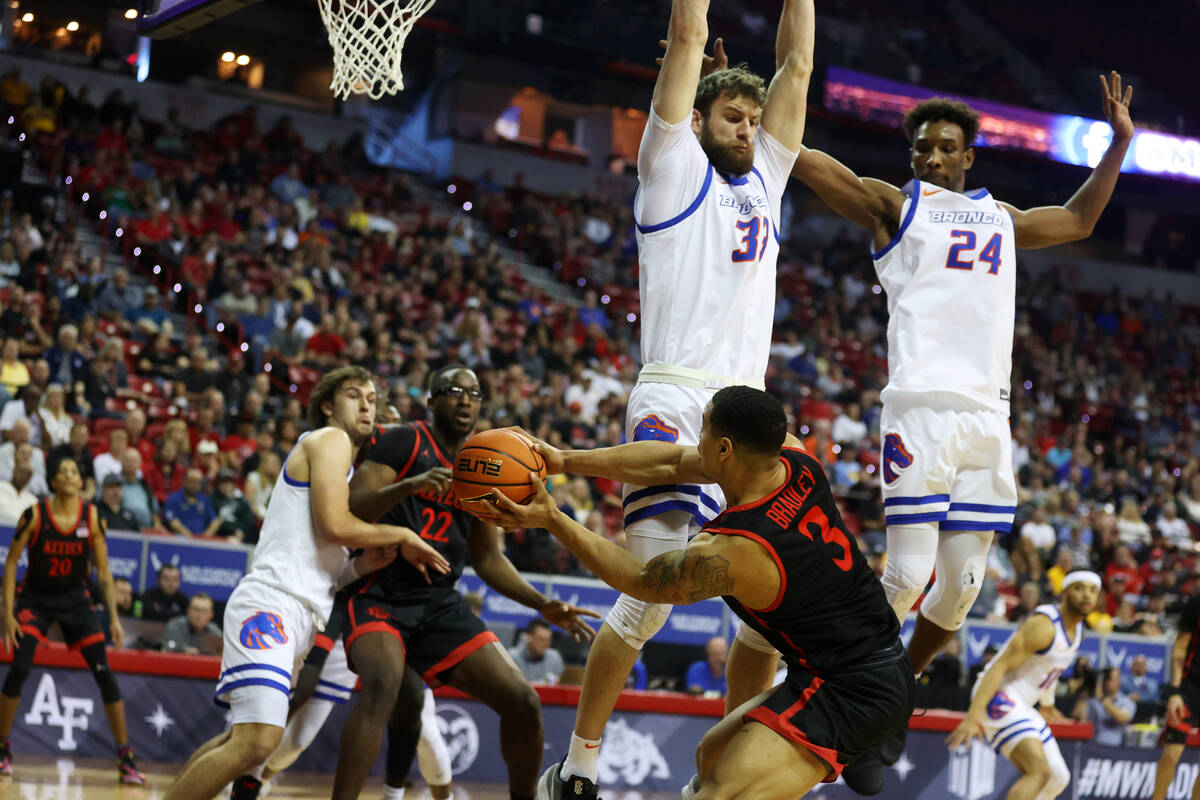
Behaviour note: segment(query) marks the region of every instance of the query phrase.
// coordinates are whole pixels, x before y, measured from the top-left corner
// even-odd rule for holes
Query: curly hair
[[[307,419],[312,429],[320,428],[328,424],[328,415],[321,408],[324,402],[331,401],[345,383],[373,384],[373,375],[367,369],[357,366],[346,366],[335,369],[321,377],[310,393],[307,411]]]
[[[732,98],[747,97],[760,108],[765,104],[766,94],[766,86],[763,79],[749,70],[745,63],[732,67],[715,71],[704,77],[699,81],[695,98],[694,106],[703,116],[707,117],[715,100],[723,95],[727,95]]]
[[[933,97],[918,104],[905,115],[903,123],[903,130],[910,144],[914,139],[916,132],[924,123],[934,121],[944,121],[958,125],[963,133],[965,147],[971,147],[976,138],[980,127],[980,115],[963,102],[941,97]]]

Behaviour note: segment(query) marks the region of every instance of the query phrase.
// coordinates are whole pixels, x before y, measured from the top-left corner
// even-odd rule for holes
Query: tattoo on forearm
[[[646,564],[641,577],[642,585],[658,593],[671,595],[673,599],[694,602],[731,593],[735,584],[729,574],[729,561],[720,555],[689,557],[687,551],[677,551],[654,558]]]

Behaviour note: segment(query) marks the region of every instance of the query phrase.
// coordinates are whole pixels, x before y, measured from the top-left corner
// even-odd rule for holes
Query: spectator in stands
[[[122,323],[125,313],[141,304],[141,291],[129,284],[129,276],[127,270],[123,268],[119,268],[113,271],[112,279],[99,294],[96,300],[95,309],[101,318],[117,323]]]
[[[1033,581],[1027,581],[1021,584],[1019,592],[1019,602],[1008,612],[1008,620],[1015,623],[1019,623],[1041,603],[1041,592],[1038,584]]]
[[[252,386],[252,377],[246,372],[244,355],[237,349],[229,353],[227,361],[227,368],[218,377],[216,381],[216,387],[227,401],[227,405],[225,409],[226,413],[236,413],[240,412],[245,398]]]
[[[18,451],[25,445],[30,446],[30,465],[37,477],[41,479],[43,486],[45,475],[45,452],[30,442],[30,425],[26,420],[20,419],[15,422],[9,433],[9,440],[0,445],[0,477],[11,476]],[[34,488],[35,493],[39,490]]]
[[[334,329],[334,316],[329,313],[322,315],[320,325],[316,333],[311,336],[306,343],[303,358],[305,363],[321,369],[332,368],[338,361],[346,347],[344,339]]]
[[[5,337],[0,356],[0,382],[11,397],[16,397],[21,388],[27,386],[30,382],[30,374],[28,368],[20,359],[20,340],[14,337]]]
[[[1158,701],[1159,695],[1160,683],[1158,679],[1148,674],[1148,663],[1145,654],[1138,654],[1132,658],[1129,664],[1129,673],[1122,676],[1121,685],[1121,691],[1136,703],[1147,701]]]
[[[126,399],[144,400],[140,392],[132,391],[128,385],[128,373],[125,366],[122,340],[114,336],[106,341],[91,364],[84,385],[84,399],[90,418],[119,418],[121,414],[108,411],[106,407],[109,400]]]
[[[1127,499],[1122,503],[1116,525],[1120,540],[1131,548],[1140,549],[1150,543],[1151,535],[1151,528],[1142,518],[1135,500]]]
[[[859,482],[862,472],[862,466],[859,462],[857,449],[853,444],[841,444],[831,479],[834,487],[840,493],[846,492]]]
[[[176,374],[177,366],[171,343],[171,334],[167,331],[161,331],[153,336],[139,354],[136,368],[139,375],[146,378],[154,378],[162,380],[172,380]]]
[[[268,450],[259,454],[258,467],[246,477],[244,495],[258,524],[264,519],[274,486],[278,478],[281,467],[281,460],[278,454],[272,450]]]
[[[38,496],[30,490],[30,483],[36,477],[26,455],[27,451],[31,449],[31,445],[25,443],[20,447],[10,478],[0,478],[0,525],[15,527],[21,515],[25,510],[38,502]]]
[[[297,327],[302,318],[298,312],[289,312],[284,326],[276,329],[270,336],[268,341],[270,349],[279,354],[285,362],[291,363],[300,360],[309,339]]]
[[[254,513],[246,499],[237,489],[237,473],[231,469],[223,468],[217,473],[212,501],[216,513],[220,520],[214,535],[236,541],[253,543],[257,541],[257,523]]]
[[[119,476],[122,487],[122,506],[133,515],[137,526],[134,530],[146,528],[161,528],[162,524],[158,513],[159,505],[153,490],[142,472],[142,457],[136,449],[128,448],[122,458],[122,468]]]
[[[1094,741],[1099,744],[1114,746],[1121,746],[1124,742],[1124,733],[1125,725],[1130,722],[1136,709],[1136,702],[1121,691],[1121,676],[1119,668],[1110,666],[1103,669],[1099,678],[1097,696],[1091,698],[1087,703],[1087,718],[1095,727]]]
[[[156,585],[145,592],[142,598],[142,618],[146,620],[165,622],[185,612],[188,607],[188,596],[180,590],[181,577],[179,566],[167,563],[159,568]]]
[[[143,526],[139,525],[132,512],[122,505],[122,479],[120,475],[108,474],[102,484],[98,506],[100,518],[105,524],[108,530],[137,531]]]
[[[43,447],[55,448],[68,443],[75,420],[66,412],[66,395],[64,387],[57,383],[50,383],[43,395],[37,418],[41,426]]]
[[[962,661],[960,651],[960,640],[955,637],[950,639],[942,650],[933,660],[921,679],[921,683],[934,687],[958,688],[962,683]]]
[[[85,380],[88,367],[87,360],[78,347],[79,330],[75,325],[69,323],[61,326],[58,331],[56,344],[47,350],[45,355],[50,371],[50,379],[66,387],[74,387],[76,383]]]
[[[1047,521],[1047,514],[1044,506],[1035,509],[1030,519],[1023,524],[1020,532],[1021,538],[1030,540],[1039,553],[1048,554],[1057,542],[1057,536],[1055,530]]]
[[[1136,613],[1133,603],[1127,599],[1123,599],[1118,602],[1116,612],[1113,616],[1113,631],[1119,633],[1135,633],[1139,627],[1141,622]]]
[[[218,442],[211,438],[204,438],[197,443],[192,467],[199,471],[203,479],[203,488],[207,489],[213,486],[217,475],[221,467]],[[215,437],[215,432],[208,435]],[[209,409],[209,414],[213,413]]]
[[[215,386],[216,380],[216,371],[203,347],[196,347],[188,352],[188,363],[187,368],[180,377],[183,383],[189,403],[200,405],[204,402],[205,396],[209,390]]]
[[[94,478],[94,458],[88,447],[89,433],[87,423],[77,422],[72,426],[68,442],[51,450],[48,460],[53,461],[62,456],[70,456],[79,464],[80,472],[84,482],[82,497],[93,497],[97,489]]]
[[[212,622],[214,615],[213,601],[207,593],[199,592],[188,601],[186,614],[174,618],[168,621],[163,631],[163,650],[167,651],[211,655],[219,654],[221,647],[221,629]]]
[[[120,474],[122,467],[122,460],[128,448],[129,436],[127,431],[123,428],[112,428],[109,433],[109,442],[108,451],[97,455],[93,461],[93,472],[95,479],[99,485],[103,485],[104,478],[110,474]]]
[[[43,445],[42,432],[38,410],[40,395],[34,386],[26,386],[11,400],[4,404],[3,410],[0,414],[0,432],[4,433],[8,439],[12,440],[12,428],[19,421],[27,422],[28,430],[23,440],[27,440],[39,447]]]
[[[1112,559],[1105,573],[1111,587],[1116,579],[1124,579],[1123,592],[1136,595],[1141,593],[1142,585],[1142,580],[1139,567],[1132,554],[1131,548],[1127,545],[1122,543],[1117,545],[1113,550]],[[1113,601],[1114,606],[1108,610],[1110,614],[1114,612],[1116,602],[1123,598],[1119,597]]]
[[[1039,591],[1044,590],[1047,581],[1043,565],[1042,554],[1035,548],[1033,540],[1021,536],[1017,542],[1010,557],[1015,583],[1019,586],[1027,582],[1033,582],[1039,587]]]
[[[135,449],[142,457],[143,462],[153,458],[156,448],[154,441],[146,435],[147,418],[145,412],[139,407],[135,407],[125,412],[124,427],[128,435],[127,449]]]
[[[509,653],[529,683],[556,683],[563,672],[564,662],[560,653],[552,647],[552,632],[549,624],[539,618],[533,618],[521,636],[521,642],[509,649]]]
[[[128,578],[114,577],[114,598],[119,617],[133,618],[137,616],[138,609],[135,603],[135,598],[132,583]]]
[[[1193,541],[1188,523],[1179,517],[1176,505],[1173,501],[1167,501],[1162,507],[1160,516],[1154,525],[1156,533],[1166,539],[1168,543],[1176,547],[1185,548],[1191,548]]]
[[[168,530],[184,536],[213,536],[221,521],[214,511],[209,498],[203,491],[204,476],[200,470],[194,467],[188,469],[184,476],[182,488],[168,496],[163,507],[163,520]]]
[[[158,290],[155,286],[149,285],[143,291],[140,305],[127,309],[122,316],[124,321],[132,332],[142,340],[150,340],[159,333],[168,319],[168,315],[162,307]]]
[[[715,636],[708,641],[705,648],[706,657],[702,660],[694,662],[687,668],[684,683],[688,692],[710,696],[723,696],[726,692],[725,666],[728,652],[728,643],[723,637]]]
[[[1060,546],[1055,554],[1055,562],[1046,572],[1046,579],[1053,596],[1057,597],[1061,594],[1063,578],[1075,567],[1072,550],[1065,546]]]
[[[860,405],[855,402],[847,404],[845,408],[835,419],[832,430],[832,436],[835,442],[842,444],[848,444],[856,445],[867,437],[867,425],[863,422]]]
[[[980,661],[969,669],[967,682],[966,686],[969,688],[974,686],[981,672],[984,670],[999,651],[996,645],[989,643],[985,648],[981,657]]]

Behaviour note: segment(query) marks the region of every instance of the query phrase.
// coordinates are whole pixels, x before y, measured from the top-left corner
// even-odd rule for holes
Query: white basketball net
[[[401,56],[405,41],[415,22],[434,5],[435,0],[319,0],[321,14],[333,52],[333,76],[330,88],[335,95],[344,100],[351,94],[366,94],[375,99],[401,91],[404,87],[401,66]]]

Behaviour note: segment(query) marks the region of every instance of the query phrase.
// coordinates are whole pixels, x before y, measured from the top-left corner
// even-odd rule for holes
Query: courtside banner
[[[172,564],[179,567],[181,575],[181,590],[190,596],[198,592],[205,592],[218,602],[226,601],[247,569],[248,557],[252,549],[246,545],[211,542],[198,543],[185,540],[148,537],[148,544],[146,585],[148,589],[155,584],[158,571],[164,565]]]

